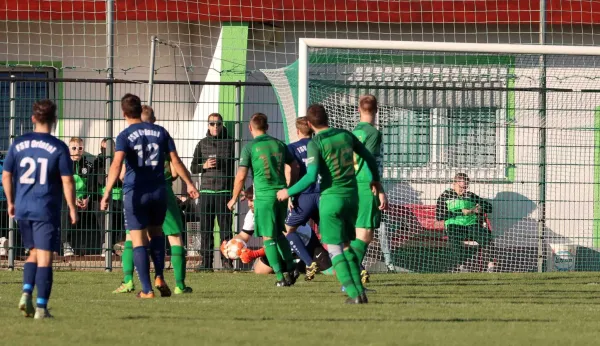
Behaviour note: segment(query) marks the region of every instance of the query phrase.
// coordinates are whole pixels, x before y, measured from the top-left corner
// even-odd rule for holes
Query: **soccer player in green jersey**
[[[365,160],[358,155],[354,155],[354,164],[358,188],[358,214],[356,222],[356,239],[351,242],[351,246],[358,258],[360,263],[362,263],[369,245],[373,238],[374,230],[380,227],[381,219],[381,211],[387,203],[385,194],[381,192],[374,194],[371,188],[372,175],[366,164]],[[359,100],[359,104],[360,122],[355,128],[352,133],[364,144],[366,148],[375,158],[379,171],[381,176],[382,146],[382,133],[374,127],[375,119],[377,112],[377,100],[375,96],[371,95],[362,95]],[[368,283],[369,275],[364,268],[361,272],[362,284]]]
[[[174,294],[192,293],[192,288],[185,285],[186,267],[185,251],[182,244],[181,233],[183,229],[183,223],[175,195],[172,188],[172,182],[178,178],[176,171],[171,167],[170,158],[166,156],[165,161],[165,174],[167,205],[167,210],[162,228],[164,235],[168,237],[168,240],[171,247],[171,262],[173,266],[176,285]],[[123,284],[112,293],[126,293],[134,291],[133,276],[133,248],[129,232],[127,230],[126,241],[122,256],[122,263],[124,275]],[[155,123],[156,119],[152,108],[148,106],[142,106],[142,122]],[[155,278],[155,287],[160,290],[162,296],[170,296],[170,290],[161,275]],[[121,174],[123,179],[125,171],[123,167]]]
[[[266,133],[268,129],[267,116],[261,113],[256,113],[250,118],[249,129],[254,139],[245,146],[241,154],[238,170],[234,182],[233,195],[227,206],[232,211],[243,188],[250,167],[253,171],[254,187],[255,233],[262,238],[266,256],[277,278],[276,286],[280,287],[293,285],[297,277],[294,272],[295,267],[290,246],[284,234],[287,211],[287,201],[278,201],[276,196],[279,189],[286,188],[285,165],[291,166],[292,170],[298,170],[297,164],[289,152],[286,145],[281,141],[270,136]]]
[[[357,153],[365,162],[371,173],[372,180],[370,184],[376,194],[384,193],[379,181],[380,177],[375,158],[356,137],[348,131],[329,127],[327,113],[322,105],[311,105],[307,111],[306,118],[311,128],[316,134],[308,145],[307,174],[288,190],[284,189],[280,190],[277,195],[279,200],[286,200],[291,196],[297,195],[317,181],[317,176],[321,175],[321,198],[319,203],[321,240],[327,246],[337,278],[345,288],[349,298],[346,302],[350,304],[361,304],[369,302],[360,278],[360,263],[356,254],[350,246],[350,242],[356,238],[355,226],[358,209],[358,190],[353,153]]]

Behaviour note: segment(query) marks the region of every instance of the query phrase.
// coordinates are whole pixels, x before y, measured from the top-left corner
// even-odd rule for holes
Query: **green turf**
[[[599,343],[600,297],[597,273],[546,274],[433,274],[373,275],[369,287],[378,290],[370,295],[370,305],[352,306],[344,305],[344,297],[331,277],[318,276],[314,282],[300,282],[292,288],[275,288],[273,276],[259,276],[247,273],[217,273],[189,274],[188,281],[195,291],[190,295],[140,301],[133,294],[115,295],[110,293],[119,283],[120,275],[97,272],[59,272],[55,274],[55,282],[50,307],[56,318],[50,321],[36,321],[21,317],[17,308],[21,284],[21,272],[0,272],[0,345],[84,345],[98,344],[111,345],[148,344],[174,346],[179,345],[408,345],[590,345]],[[174,280],[169,272],[168,280],[171,284]]]

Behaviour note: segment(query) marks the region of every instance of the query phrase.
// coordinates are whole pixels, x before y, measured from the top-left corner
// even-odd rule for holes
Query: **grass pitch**
[[[314,282],[299,281],[295,287],[275,288],[273,276],[259,276],[248,273],[212,273],[188,274],[188,284],[194,288],[194,294],[140,301],[132,294],[110,294],[122,279],[120,273],[86,272],[56,272],[50,305],[54,320],[36,321],[22,317],[17,308],[20,295],[22,272],[0,272],[0,345],[173,345],[301,345],[306,346],[347,345],[592,345],[600,343],[599,323],[600,319],[600,273],[541,274],[480,274],[422,275],[418,274],[372,275],[370,305],[343,305],[345,297],[332,277],[319,275]],[[172,273],[167,273],[167,281],[173,283]]]

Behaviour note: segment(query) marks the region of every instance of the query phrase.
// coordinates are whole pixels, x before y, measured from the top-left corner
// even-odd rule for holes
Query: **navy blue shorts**
[[[133,190],[126,193],[123,199],[125,228],[128,230],[141,230],[151,226],[162,226],[164,222],[167,208],[166,190],[163,186],[150,191],[146,190],[140,191]]]
[[[57,252],[60,250],[60,230],[59,223],[55,223],[44,221],[40,221],[18,220],[18,227],[21,235],[23,246],[28,249],[36,249],[48,251]]]
[[[303,225],[307,223],[311,219],[317,224],[319,224],[319,203],[320,193],[309,193],[307,194],[302,194],[294,198],[294,208],[289,212],[285,223],[289,226],[295,227]]]

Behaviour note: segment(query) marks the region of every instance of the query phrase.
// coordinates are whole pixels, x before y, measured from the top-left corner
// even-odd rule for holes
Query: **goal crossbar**
[[[586,46],[540,45],[504,44],[432,42],[404,41],[362,40],[338,39],[306,38],[299,38],[298,75],[298,117],[305,116],[308,105],[308,69],[309,59],[308,48],[364,49],[442,52],[517,54],[546,55],[600,56],[600,47]]]

